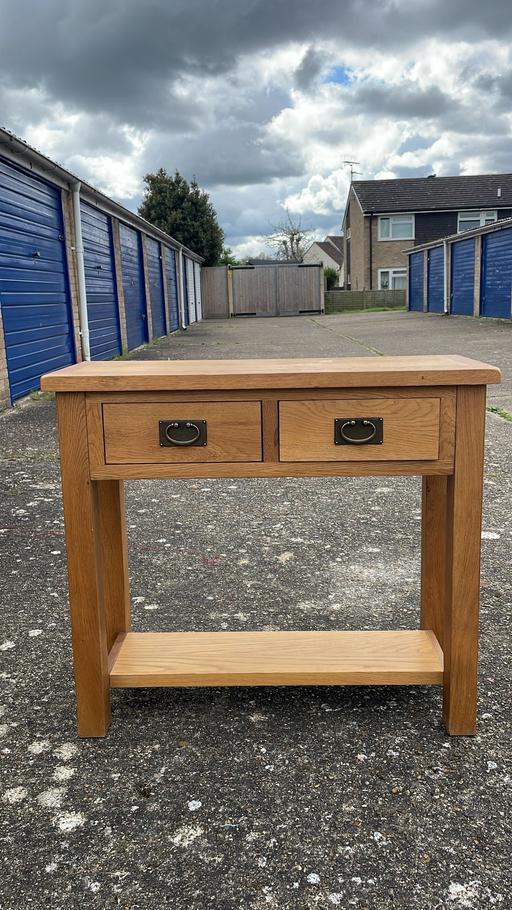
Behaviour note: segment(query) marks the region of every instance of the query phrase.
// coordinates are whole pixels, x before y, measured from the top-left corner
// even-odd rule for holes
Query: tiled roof
[[[343,235],[329,235],[324,239],[334,245],[339,251],[343,253],[344,247],[344,240]]]
[[[317,247],[318,247],[340,266],[343,264],[343,255],[341,251],[331,243],[326,241],[315,241]]]
[[[512,174],[491,174],[485,175],[446,177],[435,177],[358,181],[354,181],[352,185],[364,213],[415,211],[478,209],[486,208],[491,209],[512,207]],[[501,197],[497,194],[501,188]]]

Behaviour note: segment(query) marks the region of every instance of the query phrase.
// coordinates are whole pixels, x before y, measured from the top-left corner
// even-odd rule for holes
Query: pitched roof
[[[318,247],[340,266],[343,264],[343,254],[336,246],[329,242],[325,241],[315,241],[316,246]]]
[[[413,178],[358,181],[353,181],[352,186],[364,213],[442,210],[451,211],[455,210],[488,208],[493,209],[512,206],[512,174],[491,174],[470,176]],[[496,193],[501,187],[501,197]]]
[[[344,240],[343,235],[326,235],[328,236],[324,239],[334,245],[339,251],[343,253],[344,247]]]

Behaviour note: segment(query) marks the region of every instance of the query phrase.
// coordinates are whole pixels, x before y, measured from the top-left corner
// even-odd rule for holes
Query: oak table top
[[[67,392],[107,392],[252,389],[323,388],[365,388],[378,386],[397,387],[464,385],[484,385],[501,382],[501,373],[497,367],[458,355],[430,355],[426,356],[397,356],[340,358],[214,360],[84,362],[44,375],[41,380],[41,387],[44,391]]]

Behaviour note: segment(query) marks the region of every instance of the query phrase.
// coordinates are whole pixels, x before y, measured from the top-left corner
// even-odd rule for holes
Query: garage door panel
[[[429,312],[444,313],[444,251],[443,247],[428,250],[427,298]]]
[[[56,241],[61,239],[62,232],[57,229],[51,224],[47,218],[39,217],[35,212],[30,219],[27,217],[21,217],[19,210],[12,206],[2,206],[0,203],[0,227],[9,230],[22,236],[32,237],[32,239],[41,237]]]
[[[3,319],[10,393],[13,400],[39,387],[40,376],[46,371],[67,366],[75,361],[73,330],[68,281],[60,189],[6,161],[0,161],[0,299]]]
[[[10,258],[22,267],[26,267],[28,260],[33,265],[35,261],[39,267],[46,263],[56,271],[61,270],[65,273],[65,265],[60,254],[60,243],[56,244],[58,237],[53,239],[40,237],[34,238],[25,234],[19,234],[5,226],[0,228],[0,257]],[[39,253],[38,257],[33,256],[35,252]]]
[[[81,207],[82,236],[83,240],[85,276],[91,357],[92,360],[108,359],[121,353],[121,342],[114,255],[110,217],[82,202]]]
[[[169,331],[176,331],[179,327],[179,308],[177,282],[176,261],[175,251],[169,248],[165,248],[165,277],[167,284],[167,289],[169,313],[170,324]]]
[[[128,349],[132,349],[141,345],[148,341],[146,299],[140,234],[135,230],[120,222],[120,239],[122,270],[122,278],[125,308]]]
[[[451,312],[456,315],[473,315],[474,309],[474,286],[475,264],[475,244],[474,237],[452,243],[451,256]]]
[[[23,204],[23,199],[33,199],[45,204],[53,211],[54,205],[55,192],[59,192],[58,188],[45,182],[40,180],[31,173],[19,168],[7,161],[0,160],[0,183],[6,191],[13,190],[19,196],[20,204]]]
[[[512,229],[506,229],[482,236],[482,273],[481,296],[481,314],[488,317],[501,318],[511,318],[512,314]]]
[[[423,252],[419,252],[410,255],[409,260],[409,309],[412,311],[423,312],[423,293],[424,271],[424,261]]]
[[[146,245],[148,274],[150,289],[152,324],[152,331],[153,337],[161,337],[166,334],[166,327],[165,304],[160,247],[159,242],[147,237]]]
[[[55,276],[49,271],[46,276],[42,274],[36,275],[29,274],[28,280],[24,279],[27,290],[22,292],[23,296],[27,293],[33,295],[38,293],[47,294],[65,294],[67,285],[64,275],[60,276]],[[20,270],[7,270],[7,275],[2,274],[0,282],[3,296],[10,296],[13,300],[18,294],[20,283]]]
[[[37,319],[34,319],[34,306],[18,306],[15,312],[12,307],[5,306],[3,313],[3,319],[4,335],[12,337],[17,333],[22,333],[27,340],[33,336],[42,337],[67,336],[68,330],[66,321],[67,313],[67,300],[59,304],[38,305]]]

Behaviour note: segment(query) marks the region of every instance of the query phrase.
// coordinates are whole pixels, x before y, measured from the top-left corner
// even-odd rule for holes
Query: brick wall
[[[379,241],[378,236],[378,216],[373,216],[371,230],[372,238],[372,289],[378,289],[378,275],[379,269],[392,268],[407,268],[408,259],[403,250],[413,245],[412,241],[403,240]]]
[[[350,248],[350,285],[352,290],[360,290],[366,287],[365,281],[367,268],[366,264],[368,249],[367,245],[368,237],[368,228],[366,222],[369,220],[363,216],[360,206],[356,199],[352,196],[349,207],[350,229],[351,233]]]

